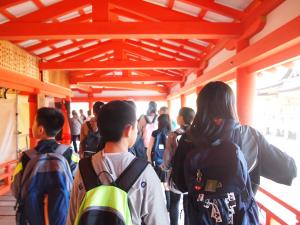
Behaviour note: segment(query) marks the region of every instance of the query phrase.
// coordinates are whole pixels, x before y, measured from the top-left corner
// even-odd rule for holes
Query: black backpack
[[[96,153],[101,149],[100,144],[101,146],[101,137],[99,131],[94,132],[90,122],[88,121],[86,122],[89,132],[88,130],[88,134],[86,137],[84,141],[84,156],[85,158],[90,157]]]
[[[167,136],[167,132],[164,130],[158,130],[158,131],[155,136],[154,143],[153,147],[152,148],[151,155],[152,161],[155,166],[160,166],[163,162],[163,157],[166,145]]]
[[[203,224],[206,225],[212,225],[216,224],[223,225],[235,224],[242,225],[259,225],[257,204],[254,199],[254,195],[251,188],[250,177],[247,168],[247,164],[243,154],[240,149],[239,145],[228,139],[219,139],[211,143],[203,143],[203,146],[196,147],[188,153],[184,161],[184,171],[185,183],[188,189],[189,201],[190,208],[189,215],[191,225]]]

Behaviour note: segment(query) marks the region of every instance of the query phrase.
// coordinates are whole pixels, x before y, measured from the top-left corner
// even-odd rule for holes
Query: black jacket
[[[248,170],[251,178],[253,192],[256,192],[260,183],[260,176],[267,178],[279,183],[287,185],[291,185],[292,181],[297,175],[297,168],[294,159],[276,147],[268,143],[261,133],[249,126],[241,125],[233,121],[229,121],[217,131],[212,134],[209,138],[212,141],[225,137],[232,134],[233,141],[240,146],[241,150],[244,154],[248,166]],[[185,157],[190,150],[195,149],[195,141],[192,141],[188,134],[184,134],[180,141],[174,157],[174,163],[173,167],[172,178],[179,189],[184,192],[187,192],[187,187],[184,181],[184,168],[183,168]],[[198,141],[202,141],[200,137]],[[239,139],[238,144],[236,139]]]

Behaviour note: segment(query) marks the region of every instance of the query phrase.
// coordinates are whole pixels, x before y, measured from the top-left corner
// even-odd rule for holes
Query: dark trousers
[[[179,215],[179,206],[181,195],[182,194],[177,194],[171,191],[170,194],[170,208],[169,212],[170,220],[170,225],[178,225]],[[189,225],[187,206],[188,200],[187,195],[183,195],[183,201],[184,219],[184,225]]]
[[[77,154],[78,150],[76,141],[79,140],[80,140],[80,135],[72,135],[72,141],[74,149],[74,150]]]

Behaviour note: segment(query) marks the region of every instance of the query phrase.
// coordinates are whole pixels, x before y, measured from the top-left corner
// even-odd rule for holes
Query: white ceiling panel
[[[192,16],[197,17],[201,11],[201,9],[192,5],[188,4],[184,2],[179,1],[175,1],[174,3],[173,10],[178,11],[182,13],[187,14]]]
[[[38,8],[32,1],[27,1],[20,4],[15,5],[8,8],[7,9],[8,12],[17,17],[20,17],[35,11],[39,9]]]
[[[237,9],[242,11],[247,8],[252,1],[253,0],[215,0],[216,3],[220,4],[233,8]]]

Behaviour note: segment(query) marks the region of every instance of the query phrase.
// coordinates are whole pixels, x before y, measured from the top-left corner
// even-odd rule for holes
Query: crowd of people
[[[24,152],[16,168],[12,185],[12,191],[17,200],[17,224],[94,225],[98,224],[151,225],[178,225],[179,217],[179,202],[183,196],[184,225],[205,225],[220,224],[259,225],[258,208],[254,198],[262,176],[289,186],[297,175],[297,168],[293,159],[270,143],[254,128],[239,123],[236,111],[234,94],[228,85],[222,82],[209,82],[200,92],[197,99],[197,112],[188,107],[183,107],[179,110],[177,118],[178,129],[175,129],[176,123],[170,119],[168,108],[164,106],[158,110],[155,102],[150,102],[147,113],[136,119],[136,107],[133,101],[113,101],[106,103],[96,102],[93,107],[93,117],[86,118],[81,110],[80,115],[74,110],[70,122],[72,134],[73,148],[55,142],[55,135],[63,128],[64,118],[59,109],[49,108],[39,108],[32,130],[34,137],[41,140],[35,148]],[[78,158],[76,140],[80,140],[79,156]]]

